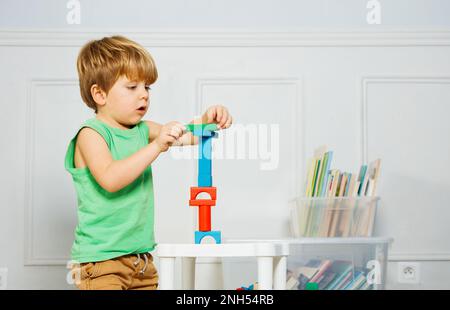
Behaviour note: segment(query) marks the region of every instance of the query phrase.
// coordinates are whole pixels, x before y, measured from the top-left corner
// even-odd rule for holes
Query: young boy
[[[113,36],[87,43],[80,51],[77,62],[81,96],[86,105],[94,110],[96,115],[81,125],[77,133],[70,143],[65,158],[65,167],[71,174],[75,185],[78,201],[78,224],[75,231],[75,238],[72,248],[72,260],[80,264],[72,270],[77,279],[76,284],[80,289],[156,289],[158,284],[158,276],[150,253],[156,245],[154,237],[154,208],[152,174],[151,165],[161,153],[166,151],[172,146],[192,145],[198,143],[197,137],[187,132],[181,123],[173,122],[163,125],[150,121],[141,121],[149,107],[150,85],[157,81],[157,71],[154,60],[142,46],[126,38],[119,36]],[[224,106],[213,106],[207,110],[201,118],[191,122],[200,123],[216,123],[220,129],[228,128],[233,120]]]

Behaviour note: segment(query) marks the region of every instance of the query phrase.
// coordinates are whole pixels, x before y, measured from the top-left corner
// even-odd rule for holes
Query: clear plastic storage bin
[[[293,236],[297,238],[306,237],[368,237],[372,236],[376,213],[379,197],[336,197],[330,198],[314,197],[312,198],[300,198],[291,202],[291,228]]]
[[[286,290],[303,290],[315,287],[320,290],[364,290],[385,289],[387,270],[388,248],[393,239],[385,238],[301,238],[299,239],[273,240],[265,240],[263,241],[285,242],[289,244],[289,255],[287,259]],[[256,260],[249,258],[222,258],[224,289],[236,289],[242,287],[247,287],[257,282],[257,273]],[[242,242],[249,242],[249,240],[242,240]],[[240,240],[233,240],[234,243]],[[307,284],[312,282],[312,286]]]

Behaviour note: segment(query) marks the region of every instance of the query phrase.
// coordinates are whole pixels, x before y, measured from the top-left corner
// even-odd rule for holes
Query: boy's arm
[[[162,152],[157,143],[151,143],[138,151],[127,158],[120,160],[114,160],[104,139],[94,130],[90,128],[83,128],[78,135],[77,142],[82,156],[91,173],[94,177],[100,186],[109,192],[115,192],[123,188],[133,182],[158,156]]]

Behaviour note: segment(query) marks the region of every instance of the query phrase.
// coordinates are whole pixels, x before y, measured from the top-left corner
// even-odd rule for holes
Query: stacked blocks
[[[191,187],[189,206],[198,206],[199,224],[199,230],[195,232],[195,243],[199,245],[204,237],[211,236],[215,240],[217,244],[221,244],[221,235],[220,231],[211,231],[211,207],[216,205],[216,187],[212,187],[212,167],[211,163],[212,149],[212,138],[217,138],[218,134],[214,131],[218,130],[218,129],[216,124],[190,124],[185,126],[187,130],[193,133],[193,135],[199,137],[199,151],[198,174],[198,187]],[[201,193],[207,193],[210,197],[210,199],[197,199],[197,196]]]

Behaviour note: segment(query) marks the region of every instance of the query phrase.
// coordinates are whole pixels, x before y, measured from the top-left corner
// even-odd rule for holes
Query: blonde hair
[[[104,91],[108,93],[116,81],[124,74],[130,80],[143,81],[147,84],[152,84],[157,80],[158,74],[154,60],[145,48],[137,43],[122,36],[113,36],[111,37],[105,37],[100,40],[93,40],[84,45],[80,51],[77,61],[77,67],[79,79],[81,97],[88,107],[93,108],[97,114],[97,106],[91,94],[91,89],[92,85],[96,84]]]

